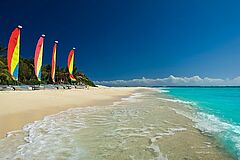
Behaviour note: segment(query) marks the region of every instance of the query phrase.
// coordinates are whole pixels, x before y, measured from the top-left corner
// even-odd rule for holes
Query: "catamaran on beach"
[[[57,47],[58,41],[55,41],[54,44],[52,53],[51,74],[48,78],[52,77],[51,78],[50,82],[55,85],[32,85],[34,84],[27,85],[23,85],[23,84],[19,86],[14,85],[14,86],[10,85],[1,87],[1,90],[31,90],[48,89],[53,88],[59,89],[64,88],[62,89],[81,88],[86,87],[86,85],[80,81],[77,83],[75,78],[73,74],[74,66],[74,52],[75,48],[73,48],[70,52],[68,56],[67,64],[70,83],[64,84],[59,85],[56,81],[56,65],[57,51]],[[8,70],[11,77],[16,83],[20,84],[19,81],[19,72],[20,42],[20,31],[23,27],[19,25],[17,28],[15,28],[10,37],[8,47],[7,57],[8,61]],[[41,35],[36,46],[34,57],[34,73],[39,84],[41,84],[42,78],[41,79],[42,73],[42,65],[44,42],[45,34]],[[72,83],[74,84],[79,84],[77,85],[71,85]]]
[[[71,49],[68,55],[66,72],[61,73],[66,79],[60,78],[61,74],[56,71],[57,53],[57,49],[58,41],[55,41],[52,49],[51,66],[45,67],[42,64],[43,57],[44,35],[39,38],[36,47],[33,61],[28,65],[34,74],[35,84],[21,84],[19,80],[20,78],[19,71],[21,71],[20,52],[20,32],[22,27],[18,26],[12,33],[9,42],[7,56],[8,71],[14,83],[0,86],[1,109],[0,118],[0,159],[50,159],[88,159],[157,159],[163,160],[170,159],[234,159],[239,156],[238,142],[234,139],[239,135],[235,133],[231,134],[233,130],[238,130],[238,126],[230,124],[226,121],[220,120],[216,121],[210,117],[215,113],[208,113],[200,111],[196,107],[194,102],[182,100],[186,95],[178,97],[179,93],[170,88],[128,87],[108,87],[100,86],[96,87],[93,83],[85,83],[89,81],[83,75],[76,72],[74,66],[74,56],[75,48]],[[222,136],[221,132],[209,129],[205,124],[206,120],[222,129],[224,133],[223,140],[219,140]],[[47,74],[47,83],[43,82],[44,78],[44,69]],[[227,128],[221,128],[224,123],[232,127]],[[228,149],[226,145],[231,145],[233,149]],[[24,92],[22,91],[35,90],[35,92]],[[181,90],[187,94],[188,90]],[[92,84],[93,88],[86,85]],[[12,97],[14,97],[14,101],[11,101]],[[14,90],[16,92],[8,92]],[[171,90],[171,94],[167,93]],[[23,74],[21,76],[27,76]]]
[[[84,1],[29,1],[13,1],[1,1],[0,50],[0,160],[240,160],[240,78],[239,74],[240,62],[240,30],[239,11],[240,1],[193,1],[189,0],[149,1],[144,0],[134,1],[109,0],[99,1],[92,0]]]

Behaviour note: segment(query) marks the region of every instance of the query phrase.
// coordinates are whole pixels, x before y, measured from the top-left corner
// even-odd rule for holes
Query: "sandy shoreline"
[[[94,106],[95,105],[99,106],[112,104],[115,101],[119,100],[123,97],[126,97],[139,90],[144,90],[144,88],[136,87],[116,88],[98,87],[98,88],[63,90],[51,90],[29,91],[12,91],[0,92],[0,99],[1,103],[0,108],[0,139],[6,136],[7,132],[13,131],[21,129],[24,125],[43,118],[44,116],[54,114],[69,108],[78,107]]]
[[[192,114],[195,110],[186,104],[178,103],[164,100],[165,98],[169,99],[168,95],[163,94],[155,96],[154,89],[137,87],[117,88],[98,87],[87,90],[51,90],[19,92],[0,92],[1,108],[0,119],[0,134],[1,138],[5,137],[7,132],[19,130],[26,124],[30,123],[37,120],[41,120],[44,116],[51,115],[67,110],[68,108],[94,106],[109,106],[109,110],[112,104],[124,97],[128,97],[134,93],[139,92],[145,92],[147,96],[139,101],[133,101],[133,107],[129,101],[122,101],[122,106],[114,109],[115,113],[119,113],[116,123],[112,118],[108,124],[120,123],[121,115],[125,123],[124,113],[133,114],[133,117],[127,117],[131,119],[127,128],[134,129],[132,134],[130,131],[125,138],[129,138],[129,135],[147,134],[136,138],[129,142],[133,143],[129,150],[124,151],[125,155],[114,150],[110,155],[118,157],[123,157],[133,153],[143,151],[147,154],[149,149],[153,155],[158,154],[170,159],[234,159],[232,156],[225,152],[221,146],[211,137],[202,134],[198,129],[194,128],[194,122],[182,115],[176,113],[176,110],[184,111],[186,113]],[[0,147],[0,158],[3,153],[10,156],[18,150],[17,147],[22,144],[25,144],[23,137],[25,136],[21,131],[12,137],[10,136],[2,140]],[[95,143],[105,139],[96,139],[101,135],[102,127],[97,128],[96,126],[83,129],[78,134],[78,136],[84,135],[81,139],[81,143],[85,143],[86,134],[93,134],[86,140],[86,144],[91,144],[91,138],[93,138],[93,146],[98,145]],[[124,135],[125,131],[118,128],[112,128],[111,132],[115,130],[120,132],[113,137],[112,143],[116,141],[116,135]],[[146,127],[154,122],[158,122],[145,129],[151,128],[142,133],[137,127],[142,125]],[[95,118],[91,119],[88,114],[88,123],[97,121]],[[100,113],[104,120],[113,117],[109,115],[105,117]],[[156,154],[154,148],[159,146],[160,151]],[[148,144],[148,148],[144,147],[142,149],[143,144]],[[95,156],[95,150],[90,152]],[[140,111],[147,106],[147,110]],[[92,148],[98,151],[98,148],[94,147]],[[96,133],[99,136],[92,136]],[[121,136],[120,139],[116,142],[121,142]],[[140,118],[134,121],[136,117]],[[6,145],[13,147],[5,147]],[[108,130],[108,127],[103,130]]]
[[[165,126],[177,125],[175,126],[182,125],[187,130],[179,132],[173,136],[167,136],[158,141],[159,146],[164,146],[160,150],[167,155],[171,159],[178,159],[184,157],[183,159],[211,159],[226,160],[230,160],[234,159],[231,154],[227,152],[219,142],[212,135],[204,133],[200,130],[195,127],[194,123],[187,115],[192,115],[196,112],[195,108],[187,104],[171,101],[167,101],[172,98],[167,95],[162,94],[159,102],[162,107],[163,105],[165,109],[162,110],[162,118],[164,119],[164,123],[161,126],[167,125]],[[170,153],[174,150],[174,154]],[[161,98],[165,99],[166,98],[167,100],[163,100]],[[183,112],[185,115],[184,117]]]

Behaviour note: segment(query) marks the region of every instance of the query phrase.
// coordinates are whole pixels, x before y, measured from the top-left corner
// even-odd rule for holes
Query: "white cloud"
[[[210,78],[208,77],[202,78],[198,76],[188,77],[176,77],[172,75],[166,78],[162,78],[150,79],[144,77],[140,79],[124,80],[103,81],[96,81],[94,82],[98,85],[113,86],[227,86],[240,86],[240,76],[232,79],[222,79]]]

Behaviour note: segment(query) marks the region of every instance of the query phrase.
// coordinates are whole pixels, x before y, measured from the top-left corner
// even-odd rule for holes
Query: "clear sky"
[[[6,1],[1,2],[0,17],[0,42],[6,46],[13,27],[14,28],[20,23],[23,27],[21,34],[21,55],[24,57],[33,57],[35,46],[39,37],[42,33],[46,34],[44,50],[44,55],[43,64],[50,63],[52,48],[54,40],[59,40],[59,45],[57,55],[57,63],[61,66],[66,66],[67,58],[68,53],[72,47],[76,47],[75,63],[79,69],[88,75],[92,80],[103,80],[128,79],[145,77],[149,78],[166,77],[170,75],[181,76],[189,76],[198,75],[202,77],[227,78],[232,78],[240,75],[240,0],[225,1],[219,0],[123,0],[78,0],[56,1],[52,0],[30,1],[25,0],[19,1]]]

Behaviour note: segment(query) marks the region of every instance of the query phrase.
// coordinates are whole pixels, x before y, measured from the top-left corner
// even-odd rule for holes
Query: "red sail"
[[[76,81],[76,80],[73,75],[73,71],[74,61],[74,52],[75,48],[73,48],[70,52],[68,58],[68,66],[69,76],[72,81]]]
[[[56,55],[57,45],[58,41],[55,41],[53,48],[52,57],[52,64],[51,73],[51,77],[54,84],[55,82],[55,77],[56,63]]]

